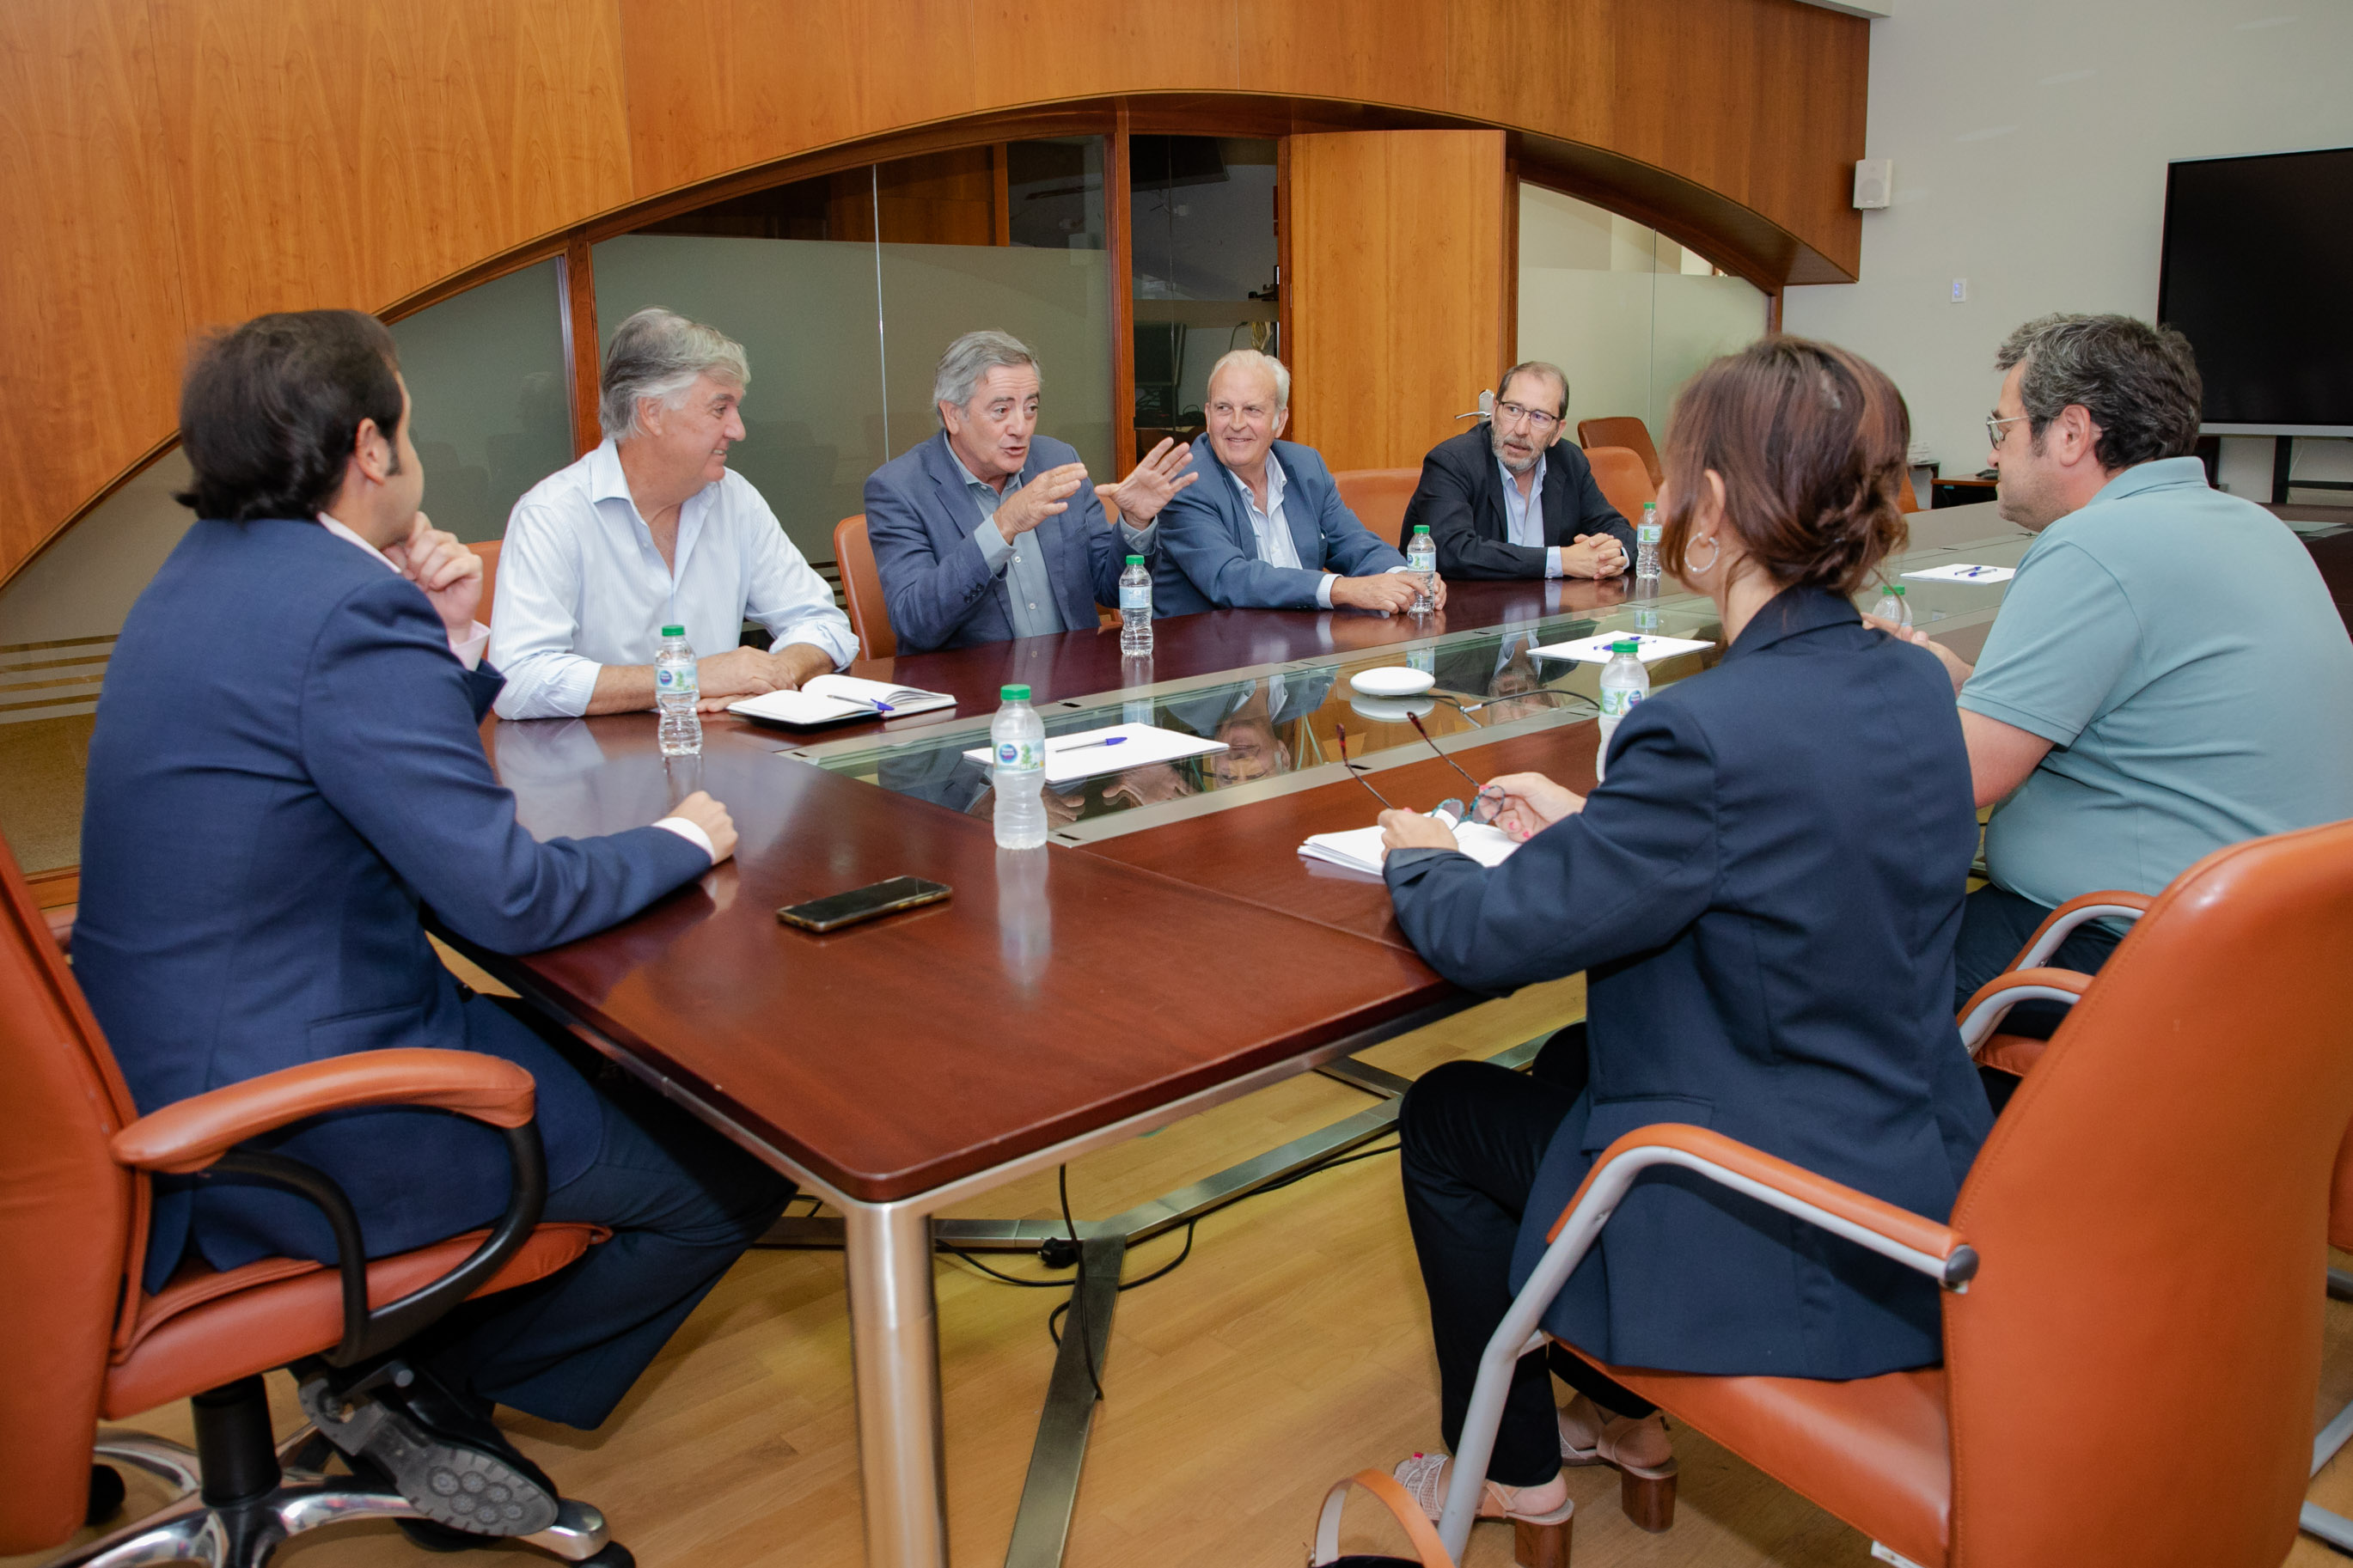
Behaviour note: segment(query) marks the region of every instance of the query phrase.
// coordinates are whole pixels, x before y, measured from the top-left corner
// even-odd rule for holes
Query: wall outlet
[[[1967,302],[1968,296],[1968,280],[1964,278],[1956,278],[1951,280],[1950,290],[1950,300],[1955,303]]]

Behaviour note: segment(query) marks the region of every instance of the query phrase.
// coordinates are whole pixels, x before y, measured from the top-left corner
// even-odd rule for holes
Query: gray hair
[[[2038,447],[2048,424],[2070,405],[2082,405],[2100,429],[2094,453],[2105,470],[2116,471],[2159,458],[2190,454],[2197,447],[2203,389],[2191,345],[2180,331],[2121,315],[2052,314],[2023,324],[2004,342],[1996,357],[1996,369],[2005,372],[2022,363],[2021,398]]]
[[[1556,419],[1565,418],[1569,400],[1569,383],[1565,372],[1557,365],[1548,362],[1525,361],[1514,364],[1505,371],[1497,384],[1496,393],[1498,401],[1508,395],[1510,384],[1514,378],[1525,374],[1547,376],[1556,381],[1561,389],[1559,403],[1554,413]]]
[[[1042,384],[1042,371],[1028,347],[1008,333],[986,329],[966,333],[953,342],[942,356],[935,373],[934,400],[935,416],[940,403],[962,407],[969,402],[980,382],[991,369],[1002,367],[1027,367],[1039,373]]]
[[[1279,360],[1256,349],[1235,349],[1222,355],[1211,367],[1208,381],[1214,382],[1218,374],[1229,368],[1252,369],[1267,376],[1275,387],[1275,411],[1280,412],[1287,407],[1291,386],[1291,373]]]
[[[703,374],[746,387],[751,377],[744,346],[714,329],[662,308],[649,307],[631,315],[617,327],[606,352],[600,378],[599,416],[605,436],[618,441],[645,435],[639,416],[639,400],[652,398],[670,409],[681,406],[686,393]]]

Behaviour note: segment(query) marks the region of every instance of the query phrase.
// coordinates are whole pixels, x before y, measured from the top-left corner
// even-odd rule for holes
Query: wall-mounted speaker
[[[1890,205],[1892,188],[1892,160],[1881,159],[1858,160],[1854,166],[1852,205],[1859,210],[1883,209]]]

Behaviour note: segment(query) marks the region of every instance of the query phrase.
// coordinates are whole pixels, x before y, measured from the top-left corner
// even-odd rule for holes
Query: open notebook
[[[775,691],[729,703],[728,710],[754,720],[806,728],[854,719],[894,718],[955,706],[954,695],[828,673],[811,678],[797,690]]]
[[[1313,835],[1298,847],[1300,856],[1377,877],[1382,875],[1382,829],[1376,826],[1349,831]],[[1486,824],[1468,823],[1452,826],[1459,848],[1484,866],[1494,868],[1520,847],[1500,829]]]
[[[1045,782],[1057,786],[1157,763],[1172,762],[1227,750],[1227,743],[1145,724],[1125,723],[1048,738],[1045,744]],[[967,759],[987,766],[990,761],[990,750],[985,746],[963,752]]]

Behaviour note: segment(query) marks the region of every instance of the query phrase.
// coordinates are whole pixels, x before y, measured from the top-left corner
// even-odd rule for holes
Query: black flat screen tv
[[[2353,434],[2353,148],[2179,163],[2169,164],[2158,304],[2158,319],[2186,333],[2195,349],[2203,383],[2205,423],[2253,432]]]

